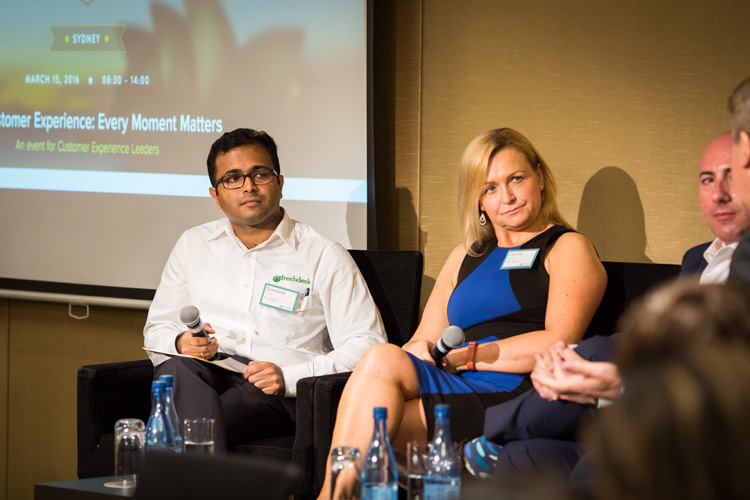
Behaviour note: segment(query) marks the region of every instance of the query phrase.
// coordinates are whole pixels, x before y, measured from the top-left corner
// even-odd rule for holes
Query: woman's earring
[[[482,226],[486,225],[487,221],[486,217],[484,212],[482,211],[480,214],[479,221]]]

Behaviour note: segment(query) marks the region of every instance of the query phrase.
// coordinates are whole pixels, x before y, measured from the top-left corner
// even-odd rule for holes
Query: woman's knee
[[[408,356],[401,348],[393,344],[385,343],[370,346],[364,354],[357,365],[356,370],[360,372],[364,371],[381,370],[385,367],[391,367],[404,361],[404,357]]]

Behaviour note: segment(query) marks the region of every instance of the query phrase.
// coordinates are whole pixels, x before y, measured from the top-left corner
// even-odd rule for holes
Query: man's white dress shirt
[[[708,264],[701,274],[700,279],[700,284],[724,284],[727,280],[732,256],[737,246],[738,242],[725,245],[717,238],[705,249],[703,256]]]
[[[220,351],[230,355],[239,354],[256,361],[270,361],[282,369],[287,397],[295,397],[297,380],[306,377],[352,370],[369,345],[385,342],[386,338],[381,318],[364,280],[349,252],[339,244],[321,235],[309,226],[292,220],[285,211],[282,220],[270,238],[250,250],[236,237],[227,218],[194,227],[183,234],[174,247],[162,274],[144,329],[145,347],[175,354],[175,338],[187,328],[179,319],[179,310],[187,304],[199,308],[201,319],[215,330]],[[148,353],[155,365],[168,359],[163,355]]]

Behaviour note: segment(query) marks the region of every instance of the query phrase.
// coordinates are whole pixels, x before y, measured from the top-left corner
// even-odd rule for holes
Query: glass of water
[[[185,454],[209,456],[214,454],[214,419],[208,418],[197,418],[195,419],[184,419],[184,428],[183,451]]]
[[[358,448],[350,446],[343,446],[333,448],[330,454],[331,492],[331,498],[334,498],[334,493],[340,493],[339,497],[359,498],[361,453]],[[341,479],[338,485],[339,491],[337,491],[337,479]]]
[[[426,468],[429,461],[429,443],[422,441],[410,441],[407,445],[407,468],[407,500],[424,500],[423,487],[424,477],[426,473]]]
[[[136,484],[136,478],[141,466],[144,457],[145,435],[145,426],[143,420],[127,418],[118,420],[115,425],[115,481],[105,483],[106,487],[123,488],[134,488]]]

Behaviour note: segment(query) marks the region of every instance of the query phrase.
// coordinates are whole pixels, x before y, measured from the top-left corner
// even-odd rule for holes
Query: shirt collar
[[[733,249],[737,247],[738,242],[727,244],[723,244],[719,238],[716,238],[706,249],[704,252],[704,259],[709,262],[716,256],[718,252],[724,248],[733,248]]]
[[[212,241],[218,239],[222,237],[230,237],[234,236],[234,233],[228,218],[224,218],[219,220],[215,227],[209,236],[207,241]]]
[[[281,208],[283,216],[281,221],[272,235],[269,239],[270,240],[274,238],[279,238],[291,247],[296,249],[297,245],[297,239],[294,231],[295,221],[291,219],[285,209]]]
[[[296,249],[297,244],[297,240],[294,233],[295,221],[291,219],[285,209],[281,208],[283,214],[282,219],[272,234],[267,240],[254,248],[265,246],[271,242],[278,239],[290,246]],[[229,221],[226,217],[219,221],[215,228],[208,238],[209,242],[224,237],[228,237],[237,238]]]

